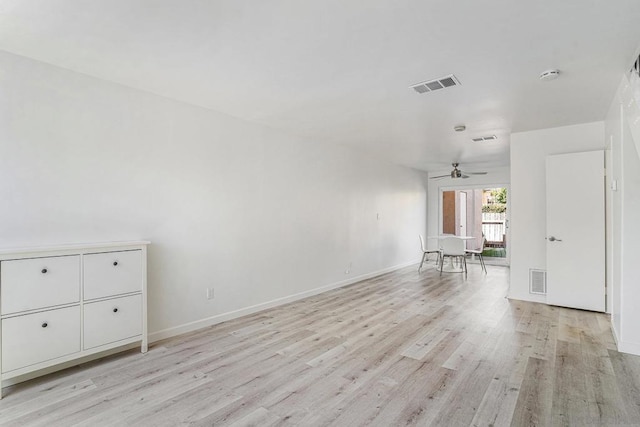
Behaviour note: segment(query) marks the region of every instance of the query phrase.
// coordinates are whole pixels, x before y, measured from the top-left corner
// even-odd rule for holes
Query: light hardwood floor
[[[473,264],[466,281],[461,274],[449,274],[440,278],[431,265],[420,274],[411,267],[307,299],[157,343],[145,355],[131,351],[4,389],[6,396],[0,403],[0,422],[9,426],[97,426],[106,425],[169,426],[191,423],[204,426],[246,426],[250,425],[343,426],[470,426],[640,425],[640,358],[616,352],[607,315],[507,300],[508,269],[491,265],[486,276]]]

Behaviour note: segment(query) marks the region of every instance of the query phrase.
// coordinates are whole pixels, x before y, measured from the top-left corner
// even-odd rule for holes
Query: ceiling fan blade
[[[469,178],[469,176],[464,174],[463,175],[462,173],[461,178],[465,179]]]
[[[450,177],[450,174],[446,174],[448,175],[434,176],[436,177],[430,177],[430,179],[439,179],[443,178]]]
[[[469,172],[463,171],[464,174],[475,175],[485,175],[488,173],[486,172]]]

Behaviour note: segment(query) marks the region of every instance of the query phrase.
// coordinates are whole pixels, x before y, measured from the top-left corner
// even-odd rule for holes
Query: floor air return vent
[[[530,269],[529,281],[530,293],[537,294],[546,295],[547,291],[546,280],[546,271],[538,269]]]

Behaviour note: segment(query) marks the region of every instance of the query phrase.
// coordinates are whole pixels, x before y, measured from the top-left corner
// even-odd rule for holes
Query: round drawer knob
[[[113,266],[117,266],[118,265],[118,261],[114,261],[113,264]]]
[[[116,307],[117,308],[113,308],[113,312],[116,313],[118,312],[118,308]]]
[[[47,322],[43,322],[41,326],[43,327],[41,328],[45,328],[49,325],[48,324]]]
[[[43,268],[41,271],[42,274],[44,274],[48,272],[47,268]]]

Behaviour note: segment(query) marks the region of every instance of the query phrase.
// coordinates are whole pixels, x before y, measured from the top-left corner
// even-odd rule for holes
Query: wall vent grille
[[[420,94],[435,91],[441,89],[459,85],[461,84],[457,78],[452,74],[440,78],[419,83],[412,85],[411,88]]]
[[[497,136],[495,135],[489,135],[491,136],[487,136],[474,138],[471,139],[475,142],[479,142],[495,140],[497,139]]]
[[[547,295],[546,272],[547,271],[538,269],[530,269],[529,280],[530,289],[530,293],[536,294]]]

